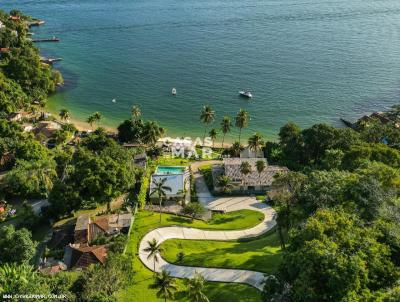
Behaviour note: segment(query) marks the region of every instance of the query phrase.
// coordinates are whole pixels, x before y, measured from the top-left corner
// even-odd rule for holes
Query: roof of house
[[[91,219],[89,215],[85,214],[78,216],[74,231],[75,231],[75,238],[77,242],[84,243],[90,241],[91,236],[93,232],[93,228],[89,227],[95,225],[106,233],[111,234],[124,228],[129,228],[131,223],[132,215],[131,213],[126,213],[124,214],[114,214],[98,216]],[[82,231],[87,231],[87,233],[82,233]],[[84,235],[85,239],[82,237]]]
[[[107,249],[106,245],[93,246],[81,245],[70,244],[66,249],[64,256],[64,261],[69,268],[76,266],[79,267],[87,267],[92,264],[99,263],[103,264],[105,262],[107,255]]]
[[[49,243],[49,246],[53,249],[61,249],[68,245],[69,244],[74,242],[74,226],[72,225],[67,225],[53,230],[52,238],[51,239]]]
[[[75,227],[75,231],[83,230],[87,230],[90,220],[90,215],[88,214],[83,214],[79,216],[78,216]]]
[[[53,136],[54,132],[61,129],[61,125],[58,123],[51,121],[43,121],[38,124],[36,128],[33,129],[33,131],[36,135],[41,134],[45,136],[47,138],[49,138]]]
[[[134,164],[140,167],[145,168],[146,166],[147,161],[147,157],[146,153],[140,153],[142,154],[138,154],[134,156]]]
[[[279,166],[268,165],[266,158],[225,158],[223,159],[225,174],[234,181],[238,182],[244,180],[245,185],[250,186],[269,186],[272,184],[275,174],[282,172],[284,173],[289,171],[288,168]],[[248,162],[251,166],[251,171],[248,175],[243,175],[240,171],[240,167],[243,162]],[[259,174],[256,168],[256,162],[260,160],[266,162],[266,167],[263,172]]]
[[[165,192],[167,196],[176,195],[182,194],[185,184],[185,181],[188,177],[187,173],[183,173],[185,174],[177,174],[163,175],[153,174],[151,178],[150,188],[150,192],[152,192],[155,187],[153,181],[157,182],[163,180],[161,179],[166,179],[165,186],[171,188],[171,191],[167,191]],[[155,195],[152,197],[155,197],[156,193]]]
[[[40,272],[46,274],[54,274],[67,269],[67,268],[66,264],[60,261],[57,261],[53,260],[55,261],[50,261],[44,265],[44,266],[39,269]]]

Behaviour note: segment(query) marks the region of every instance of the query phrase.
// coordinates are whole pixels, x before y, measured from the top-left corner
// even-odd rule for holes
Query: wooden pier
[[[60,40],[59,38],[55,37],[51,38],[47,38],[39,39],[32,39],[32,42],[36,43],[49,42],[59,42]]]

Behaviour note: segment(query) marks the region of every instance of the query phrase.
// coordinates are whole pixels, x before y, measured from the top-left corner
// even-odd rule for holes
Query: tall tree
[[[230,193],[233,187],[232,179],[229,177],[225,175],[222,175],[218,180],[218,185],[222,190],[225,193]]]
[[[156,275],[155,283],[151,286],[154,288],[158,289],[157,293],[157,297],[161,298],[165,298],[164,299],[165,302],[169,299],[173,299],[174,297],[174,293],[177,289],[174,280],[166,270],[164,270],[160,273]]]
[[[257,155],[258,151],[262,150],[265,144],[265,142],[264,142],[261,134],[257,132],[258,133],[253,134],[248,140],[248,145],[250,149],[251,150],[255,152],[257,157]]]
[[[266,162],[263,160],[258,160],[256,163],[256,168],[259,175],[259,179],[260,185],[261,187],[261,173],[265,170],[266,166]]]
[[[148,243],[148,247],[143,250],[148,253],[147,259],[153,259],[153,269],[155,275],[156,273],[156,267],[155,269],[156,264],[159,260],[160,255],[163,250],[158,242],[154,237],[153,240],[146,242]]]
[[[230,118],[228,116],[224,116],[222,121],[221,124],[221,129],[223,134],[222,145],[222,149],[224,146],[224,142],[226,134],[230,132],[232,124]]]
[[[243,187],[245,183],[245,179],[247,175],[251,173],[251,166],[249,162],[245,161],[243,161],[240,166],[240,172],[242,175],[242,187]]]
[[[35,252],[36,243],[32,241],[32,235],[28,230],[24,228],[17,230],[16,231],[13,225],[7,225],[0,227],[0,263],[9,263],[13,262],[19,264],[28,264]]]
[[[191,301],[196,302],[209,302],[209,300],[207,296],[206,296],[204,292],[205,286],[205,279],[200,273],[196,272],[195,273],[192,279],[186,279],[185,282],[187,289],[187,294]]]
[[[203,138],[203,146],[207,129],[207,126],[213,122],[215,117],[215,113],[210,106],[206,105],[208,106],[203,106],[200,117],[200,119],[205,125],[204,133]]]
[[[95,112],[93,115],[95,122],[96,122],[98,127],[99,127],[100,122],[102,118],[102,114],[99,112]]]
[[[157,196],[159,199],[160,220],[160,224],[161,223],[162,201],[164,197],[165,199],[166,195],[166,191],[172,192],[170,191],[172,191],[171,187],[165,185],[167,178],[163,178],[158,180],[157,179],[153,179],[153,189],[150,194],[150,196]]]
[[[213,147],[214,149],[215,143],[215,139],[216,141],[217,135],[218,133],[216,129],[211,129],[209,133],[209,135],[212,140]]]
[[[60,110],[59,115],[60,119],[63,121],[64,121],[68,122],[71,116],[70,117],[70,113],[68,109],[64,108]]]
[[[240,143],[241,142],[234,142],[230,148],[229,150],[232,157],[240,157],[241,150],[242,152],[244,148],[243,147]]]
[[[239,128],[239,144],[240,142],[242,129],[247,127],[248,125],[249,116],[247,111],[243,109],[240,109],[236,116],[235,122],[235,126]]]
[[[139,106],[135,105],[133,107],[132,105],[131,111],[131,115],[133,120],[136,121],[140,118],[141,114],[141,111]]]
[[[275,193],[274,201],[275,201],[278,208],[278,214],[279,216],[284,216],[286,221],[286,228],[289,229],[291,225],[292,217],[291,218],[292,210],[299,201],[300,195],[304,186],[307,182],[307,176],[301,173],[297,172],[290,172],[288,173],[283,173],[276,175],[274,180],[272,184],[272,187]],[[279,221],[283,221],[282,217],[281,217]]]
[[[152,146],[154,146],[158,140],[165,132],[164,128],[160,127],[157,122],[153,121],[147,121],[144,125],[143,130],[143,134],[142,139],[145,144]]]
[[[93,114],[89,116],[86,121],[87,121],[87,122],[91,127],[93,131],[93,125],[96,121],[96,120]]]

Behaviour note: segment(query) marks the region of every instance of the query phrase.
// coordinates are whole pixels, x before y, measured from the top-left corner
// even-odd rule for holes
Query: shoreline
[[[72,124],[77,128],[78,131],[85,131],[90,132],[94,131],[97,127],[90,127],[90,126],[87,122],[80,120],[81,119],[71,117],[68,122]],[[117,128],[109,126],[105,126],[100,123],[100,127],[105,129],[107,132],[111,132],[116,134],[118,133]],[[58,113],[57,113],[47,108],[47,112],[51,114],[51,116],[61,123],[65,123],[59,118]],[[222,139],[216,139],[215,142],[215,148],[222,148]],[[161,137],[160,140],[163,139],[168,138],[175,139],[182,136],[176,135],[168,135]],[[233,142],[228,139],[224,141],[224,147],[226,150],[226,148],[231,146]],[[241,142],[244,143],[244,140]],[[246,141],[247,143],[247,138]],[[247,144],[242,144],[245,145]]]

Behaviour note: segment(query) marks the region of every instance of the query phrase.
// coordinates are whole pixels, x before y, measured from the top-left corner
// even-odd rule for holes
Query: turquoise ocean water
[[[104,116],[104,125],[114,126],[129,116],[131,105],[136,104],[141,106],[144,118],[157,120],[168,129],[168,135],[202,135],[203,127],[199,121],[199,112],[203,104],[210,104],[217,113],[217,122],[211,127],[217,127],[223,115],[234,116],[240,107],[247,109],[252,117],[246,135],[257,130],[269,137],[275,137],[281,125],[291,120],[305,127],[321,121],[339,126],[339,117],[353,119],[371,111],[386,109],[400,100],[400,1],[396,0],[144,0],[1,0],[1,9],[17,8],[46,21],[46,25],[33,30],[36,38],[56,36],[62,39],[60,43],[39,44],[43,54],[63,58],[62,62],[56,65],[63,73],[67,85],[60,92],[51,98],[49,106],[54,111],[64,107],[69,108],[74,118],[85,119],[91,112],[100,111]],[[237,92],[242,89],[251,89],[255,97],[252,101],[240,98]],[[171,87],[177,87],[177,97],[170,96]]]

